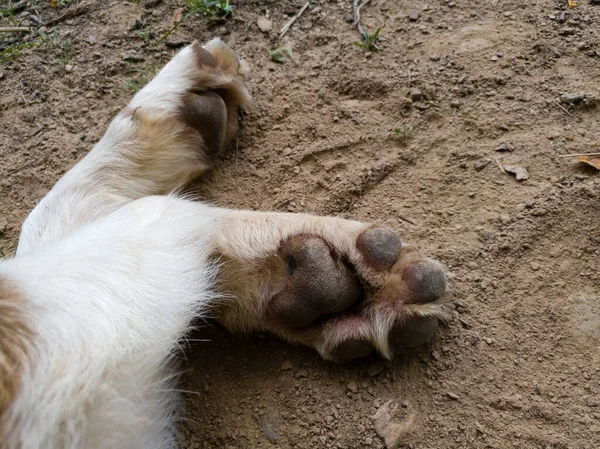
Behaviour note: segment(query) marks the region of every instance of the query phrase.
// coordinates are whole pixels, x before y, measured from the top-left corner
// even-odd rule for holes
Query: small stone
[[[95,36],[91,35],[88,38],[88,43],[91,45],[95,45],[97,42],[97,38]]]
[[[438,361],[440,360],[440,356],[438,352],[435,350],[434,349],[431,353],[432,358],[436,361]]]
[[[409,20],[413,22],[419,21],[418,20],[420,16],[420,13],[417,11],[411,11],[409,15]]]
[[[473,346],[477,345],[477,344],[479,341],[479,337],[474,335],[473,335],[470,340],[470,344]]]
[[[476,171],[480,171],[484,169],[487,165],[489,165],[491,161],[489,160],[482,160],[484,161],[479,161],[474,164],[474,168]]]
[[[257,24],[260,30],[263,32],[267,33],[271,31],[273,26],[272,22],[268,19],[264,17],[260,17],[262,18],[258,19]]]
[[[505,141],[507,142],[503,142],[497,147],[496,147],[495,151],[502,152],[511,152],[515,150],[516,149],[515,145],[511,142],[509,141]]]
[[[489,337],[484,337],[483,340],[489,345],[493,344],[493,339]]]
[[[423,95],[421,91],[418,89],[413,89],[410,94],[411,98],[412,101],[415,102],[421,101],[423,99]]]
[[[353,18],[351,14],[347,12],[345,13],[344,14],[344,18],[346,22],[351,23],[353,22]]]
[[[453,2],[450,2],[448,3],[448,7],[453,8],[457,6],[457,3],[452,1]]]
[[[436,62],[440,60],[441,58],[442,57],[438,54],[433,54],[429,56],[429,59],[434,62]]]
[[[452,399],[453,400],[458,400],[459,398],[460,397],[456,394],[452,392],[447,392],[446,394],[448,398]]]
[[[462,105],[462,103],[460,101],[456,100],[452,100],[450,104],[451,107],[455,109],[459,109]]]
[[[347,390],[353,393],[357,393],[358,391],[358,386],[356,382],[352,381],[351,381],[346,385]]]
[[[477,11],[473,10],[470,13],[471,17],[478,17],[479,13],[478,15]]]
[[[532,262],[530,265],[533,271],[538,271],[541,267],[541,265],[540,264],[536,262]]]
[[[74,67],[70,64],[66,64],[68,65],[65,65],[65,71],[69,73],[72,72],[73,68]]]
[[[504,53],[499,51],[499,52],[496,53],[496,55],[499,59],[500,58],[504,57]]]
[[[491,61],[495,61],[494,62],[498,60],[499,59],[498,56],[495,55],[491,57]]]
[[[308,370],[306,369],[301,369],[296,372],[294,377],[297,378],[307,378],[308,376]]]
[[[509,12],[505,12],[503,13],[504,17],[507,17],[508,18],[512,16],[513,14],[512,12],[508,11]]]
[[[281,366],[281,370],[283,371],[287,371],[292,369],[292,363],[289,361],[285,361]]]
[[[407,408],[408,407],[408,403],[406,401],[402,401],[401,403],[401,407],[403,408]]]
[[[123,56],[123,60],[127,61],[136,62],[141,62],[145,60],[145,58],[141,55],[132,53],[128,53]]]

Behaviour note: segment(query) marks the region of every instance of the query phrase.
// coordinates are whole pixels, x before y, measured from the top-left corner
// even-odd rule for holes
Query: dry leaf
[[[59,6],[58,1],[59,0],[50,0],[50,5],[55,8]]]
[[[182,8],[178,8],[174,11],[173,15],[172,22],[171,26],[174,26],[181,21],[183,17],[183,13],[184,9]]]
[[[528,171],[522,166],[516,165],[505,165],[502,167],[506,170],[505,171],[515,175],[516,179],[519,181],[523,180],[527,180],[529,177]]]
[[[600,170],[600,156],[598,155],[584,155],[586,156],[581,156],[577,157],[577,160],[581,162],[585,163],[599,170]]]
[[[570,9],[579,7],[578,6],[578,1],[576,0],[568,0],[568,6]]]

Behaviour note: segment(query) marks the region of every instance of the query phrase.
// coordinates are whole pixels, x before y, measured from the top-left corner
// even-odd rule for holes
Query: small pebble
[[[413,102],[417,102],[422,100],[423,99],[423,95],[421,91],[418,89],[413,89],[411,92],[411,99]]]
[[[65,65],[65,71],[69,73],[72,72],[73,68],[73,66],[69,64]]]
[[[347,390],[353,393],[357,393],[358,389],[358,386],[356,382],[352,381],[351,381],[346,385]]]
[[[534,271],[538,271],[541,267],[541,265],[540,264],[536,262],[532,262],[531,265],[532,270]]]
[[[304,378],[308,377],[308,373],[307,369],[301,369],[297,371],[294,377],[297,378]]]
[[[454,400],[458,400],[459,398],[460,397],[456,394],[451,392],[447,392],[446,394],[450,399]]]
[[[453,2],[450,2],[448,3],[448,7],[453,8],[457,6],[457,3],[452,1]]]
[[[287,371],[292,369],[292,363],[290,361],[286,361],[282,364],[281,369],[283,371]]]
[[[417,11],[412,11],[409,15],[409,20],[413,22],[419,21],[418,20],[420,16],[420,13]]]

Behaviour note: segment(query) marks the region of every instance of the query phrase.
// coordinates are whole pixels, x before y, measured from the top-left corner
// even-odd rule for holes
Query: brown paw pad
[[[438,318],[431,316],[426,316],[420,317],[412,317],[396,326],[390,333],[390,341],[393,347],[400,348],[414,348],[422,345],[432,340],[438,328]]]
[[[183,97],[180,113],[181,120],[186,124],[198,132],[204,141],[206,154],[211,157],[217,157],[223,150],[226,138],[227,126],[227,107],[222,97],[218,93],[212,92],[190,93]]]
[[[305,235],[301,235],[289,239],[280,246],[279,254],[286,273],[284,290],[271,300],[270,311],[280,322],[294,328],[299,328],[308,326],[321,316],[340,312],[346,310],[359,299],[362,293],[358,280],[353,272],[336,256],[332,252],[330,248],[321,238]]]
[[[402,249],[402,244],[400,239],[396,233],[390,228],[369,228],[361,234],[357,240],[357,248],[361,253],[366,263],[378,270],[390,270],[399,257]]]
[[[442,267],[439,263],[429,260],[422,260],[413,263],[406,267],[402,273],[402,278],[408,292],[408,297],[405,303],[422,304],[432,302],[442,297],[446,291],[446,277]]]

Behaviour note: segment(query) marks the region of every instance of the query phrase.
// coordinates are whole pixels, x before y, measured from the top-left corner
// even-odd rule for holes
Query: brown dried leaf
[[[510,173],[514,175],[518,181],[527,180],[529,177],[528,171],[523,166],[517,165],[504,165],[503,167],[506,171],[506,172]]]
[[[599,170],[600,170],[600,156],[598,155],[583,155],[585,156],[581,156],[577,157],[577,160],[581,162],[585,163]]]
[[[171,25],[172,27],[174,26],[182,20],[184,8],[178,8],[174,11]]]
[[[50,6],[54,8],[58,7],[59,6],[58,1],[59,0],[50,0]]]

